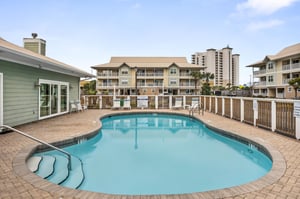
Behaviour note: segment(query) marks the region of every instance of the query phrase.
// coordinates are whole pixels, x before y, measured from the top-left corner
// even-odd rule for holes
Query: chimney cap
[[[35,39],[38,35],[37,33],[32,33],[32,37]]]

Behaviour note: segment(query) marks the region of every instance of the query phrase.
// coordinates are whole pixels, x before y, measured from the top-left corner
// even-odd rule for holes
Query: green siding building
[[[0,38],[0,125],[4,124],[11,126],[15,126],[55,116],[67,113],[69,112],[69,100],[78,100],[80,96],[80,89],[79,87],[80,77],[92,77],[92,75],[76,68],[32,51],[15,45]]]

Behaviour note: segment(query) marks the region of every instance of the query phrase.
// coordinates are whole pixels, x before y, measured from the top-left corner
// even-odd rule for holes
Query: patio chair
[[[182,98],[175,98],[175,105],[171,107],[174,109],[184,108],[183,107],[182,102]]]
[[[185,105],[185,107],[189,110],[191,110],[193,108],[197,108],[197,107],[199,103],[199,99],[197,98],[195,98],[193,97],[190,105]]]
[[[77,107],[74,101],[72,99],[70,102],[70,112],[69,110],[70,113],[74,111],[77,111]]]
[[[126,97],[128,98],[124,100],[124,104],[123,107],[125,109],[126,108],[127,109],[131,109],[130,101],[130,97]]]
[[[120,99],[116,98],[117,99],[113,99],[113,104],[112,109],[120,109],[121,108],[120,103]]]
[[[83,111],[82,104],[81,106],[80,100],[76,100],[75,103],[76,107],[76,111]]]

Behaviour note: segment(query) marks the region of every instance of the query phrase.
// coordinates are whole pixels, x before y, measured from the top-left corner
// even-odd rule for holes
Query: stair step
[[[71,162],[72,168],[70,172],[69,177],[60,185],[71,188],[76,189],[81,185],[84,179],[84,175],[82,165],[79,159],[75,157],[72,157]]]
[[[69,175],[68,166],[68,160],[66,156],[60,155],[55,155],[53,156],[57,159],[56,160],[54,167],[54,173],[46,179],[53,183],[58,184],[62,183],[63,182],[67,179]]]
[[[34,156],[30,157],[27,161],[27,163],[26,161],[28,167],[31,172],[35,172],[39,169],[39,165],[42,159],[42,157],[40,156]]]
[[[42,160],[39,165],[39,169],[36,172],[36,174],[43,178],[47,178],[48,177],[53,173],[54,169],[55,158],[52,156],[44,155],[46,156],[42,156]]]

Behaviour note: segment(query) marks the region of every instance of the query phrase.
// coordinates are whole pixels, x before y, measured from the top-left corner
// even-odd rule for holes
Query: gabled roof
[[[32,67],[39,68],[45,70],[52,71],[60,73],[78,77],[93,77],[93,75],[77,68],[66,64],[51,58],[36,53],[11,43],[5,40],[0,37],[0,60],[4,60],[12,62],[21,64]]]
[[[300,54],[300,43],[293,45],[287,47],[283,49],[275,55],[267,55],[263,60],[259,61],[245,67],[258,67],[260,65],[265,64],[269,61],[275,61],[275,60],[287,58],[292,56]]]
[[[125,64],[132,68],[136,67],[136,66],[140,68],[167,68],[175,64],[177,66],[180,68],[203,68],[197,65],[188,63],[186,58],[184,57],[111,57],[111,59],[109,63],[102,64],[94,66],[92,66],[93,69],[108,68],[117,68]]]

